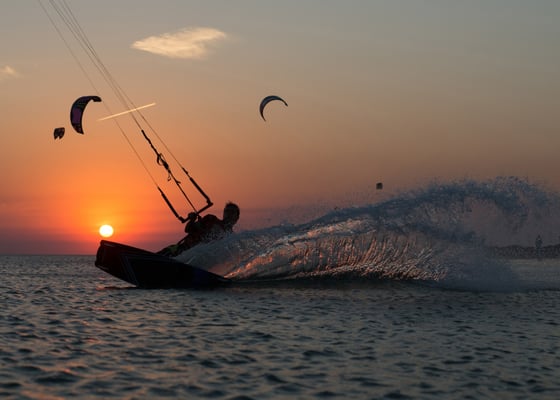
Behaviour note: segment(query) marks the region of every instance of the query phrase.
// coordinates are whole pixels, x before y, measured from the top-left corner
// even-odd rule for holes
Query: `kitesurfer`
[[[542,242],[543,243],[541,236],[539,235],[541,234],[537,235],[535,242],[535,247],[537,258],[540,259],[541,257]]]
[[[198,244],[221,239],[233,232],[233,227],[238,221],[240,214],[240,210],[238,206],[232,202],[228,202],[225,206],[223,212],[223,219],[221,220],[213,214],[208,214],[203,217],[196,213],[190,213],[186,219],[185,231],[188,234],[176,244],[168,246],[157,253],[169,256],[175,256],[184,251]]]

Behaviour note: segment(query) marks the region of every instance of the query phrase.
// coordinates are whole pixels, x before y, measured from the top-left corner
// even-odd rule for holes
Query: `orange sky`
[[[211,211],[219,215],[226,200],[239,203],[243,213],[237,229],[244,230],[290,219],[285,209],[307,205],[318,210],[342,204],[381,200],[373,188],[377,180],[385,183],[384,197],[434,180],[483,179],[504,175],[526,177],[559,191],[558,160],[558,100],[560,92],[560,56],[558,50],[560,3],[539,0],[524,2],[506,0],[461,2],[325,1],[289,2],[210,1],[198,2],[103,0],[95,2],[71,2],[73,11],[110,72],[137,106],[157,102],[142,112],[175,155],[216,203]],[[116,119],[134,143],[159,186],[168,191],[167,177],[128,116],[102,122],[97,119],[124,109],[75,44],[71,44],[96,86],[94,90],[37,2],[9,1],[0,3],[0,116],[4,141],[0,153],[0,253],[94,253],[100,238],[97,230],[104,222],[115,226],[114,240],[155,250],[182,236],[182,226],[168,210],[155,186],[115,124]],[[67,116],[73,99],[86,94],[99,94],[104,102],[89,104],[84,122],[86,135],[73,133]],[[257,112],[260,99],[269,94],[281,95],[290,106],[270,103],[265,123]],[[52,131],[56,126],[66,126],[65,138],[54,141]],[[182,201],[176,201],[183,215],[189,211]],[[42,2],[52,17],[57,18],[46,1]]]

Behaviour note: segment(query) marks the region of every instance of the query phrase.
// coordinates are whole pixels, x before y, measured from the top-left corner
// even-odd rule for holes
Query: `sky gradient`
[[[549,0],[428,0],[185,1],[77,0],[68,2],[85,33],[114,78],[136,105],[157,104],[141,112],[174,154],[215,203],[211,211],[219,215],[226,201],[236,201],[242,210],[238,231],[290,220],[286,209],[305,205],[331,207],[378,199],[437,180],[480,179],[516,175],[560,191],[558,116],[560,92],[560,53],[558,49],[560,2]],[[101,118],[124,110],[73,42],[72,46],[88,73],[84,74],[40,5],[55,16],[48,1],[5,0],[0,3],[0,113],[3,144],[0,149],[0,253],[94,254],[100,237],[97,229],[104,223],[114,226],[116,241],[155,250],[181,237],[183,227],[167,209],[154,183],[115,123],[121,124],[159,185],[167,191],[166,172],[155,165],[155,157],[127,115],[99,122]],[[90,104],[84,119],[85,135],[74,133],[68,119],[70,105],[77,97],[92,94],[103,97],[103,104]],[[273,93],[284,98],[289,106],[272,102],[266,110],[267,122],[261,119],[258,110],[260,99]],[[57,126],[67,127],[64,139],[54,141],[52,131]],[[377,181],[385,182],[382,196],[374,190]],[[190,211],[180,203],[180,214]]]

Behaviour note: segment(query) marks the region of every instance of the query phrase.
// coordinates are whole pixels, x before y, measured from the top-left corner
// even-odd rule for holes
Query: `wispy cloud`
[[[7,66],[0,67],[0,82],[7,79],[12,78],[14,78],[20,76],[20,75],[16,70],[11,67],[6,65]]]
[[[218,42],[227,38],[226,32],[211,28],[200,27],[196,28],[185,28],[173,33],[165,33],[157,36],[153,36],[134,42],[131,47],[137,49],[172,58],[197,59],[203,59],[209,54],[211,47]]]

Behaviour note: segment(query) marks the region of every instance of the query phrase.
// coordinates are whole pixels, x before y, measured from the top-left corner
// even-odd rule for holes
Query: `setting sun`
[[[112,226],[108,225],[103,225],[99,228],[99,232],[101,236],[107,238],[112,236],[114,231]]]

